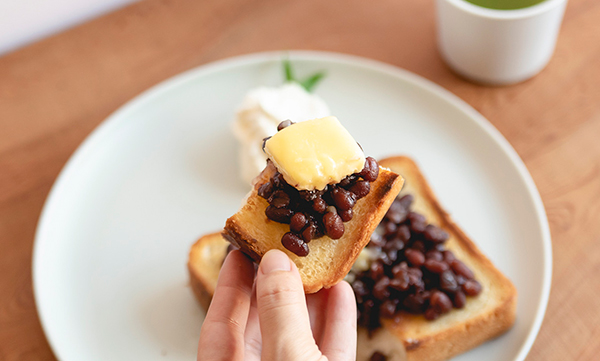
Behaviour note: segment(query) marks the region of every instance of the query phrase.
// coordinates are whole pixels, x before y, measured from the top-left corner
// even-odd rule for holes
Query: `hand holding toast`
[[[264,255],[254,278],[254,269],[251,261],[239,251],[230,252],[222,267],[212,301],[202,328],[199,344],[198,360],[354,360],[356,349],[356,308],[354,295],[349,285],[345,282],[311,295],[305,296],[300,275],[296,266],[284,252],[273,250]]]

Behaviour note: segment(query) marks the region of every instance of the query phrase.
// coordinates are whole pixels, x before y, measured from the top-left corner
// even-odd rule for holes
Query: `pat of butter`
[[[350,134],[341,124],[336,117],[331,116],[293,124],[281,130],[266,141],[265,152],[289,184],[300,190],[323,190],[326,185],[337,183],[347,176],[362,170],[365,163],[364,153]]]

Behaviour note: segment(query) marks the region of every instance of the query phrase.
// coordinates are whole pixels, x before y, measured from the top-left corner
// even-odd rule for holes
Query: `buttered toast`
[[[276,170],[270,163],[256,180],[254,187],[248,196],[245,203],[239,211],[227,220],[223,235],[228,240],[258,262],[269,249],[279,249],[286,253],[298,267],[306,293],[313,293],[323,288],[328,288],[336,284],[343,279],[350,269],[361,251],[369,241],[370,236],[402,187],[403,179],[397,174],[387,169],[380,168],[378,178],[371,184],[369,193],[363,198],[357,201],[353,210],[354,216],[349,222],[345,223],[345,233],[340,239],[332,239],[326,235],[312,240],[310,244],[310,253],[304,257],[299,257],[285,248],[281,242],[282,236],[291,229],[289,225],[271,221],[265,214],[265,210],[269,205],[266,200],[258,195],[259,188],[272,177]]]
[[[516,290],[510,281],[480,252],[472,241],[456,226],[447,213],[443,210],[414,162],[407,157],[393,157],[381,161],[380,166],[386,167],[399,174],[405,179],[405,186],[400,195],[410,194],[414,195],[413,209],[426,217],[429,222],[443,228],[450,235],[444,246],[472,270],[482,287],[481,293],[475,297],[468,297],[463,309],[454,309],[430,322],[421,315],[415,315],[402,312],[396,318],[381,319],[381,327],[369,335],[366,329],[359,328],[357,360],[369,360],[376,351],[386,356],[387,360],[445,360],[470,349],[508,330],[514,322],[516,307]],[[219,268],[225,255],[228,243],[218,233],[201,237],[191,249],[188,266],[193,290],[203,306],[207,306],[208,300],[214,291]]]

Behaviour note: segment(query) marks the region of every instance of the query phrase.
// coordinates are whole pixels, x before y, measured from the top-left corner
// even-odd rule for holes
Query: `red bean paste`
[[[351,284],[356,296],[358,313],[358,324],[372,332],[381,326],[381,318],[392,319],[402,311],[414,314],[423,314],[426,319],[433,320],[455,308],[459,309],[465,307],[466,297],[479,295],[483,287],[474,277],[473,272],[450,251],[445,249],[444,243],[449,239],[448,233],[442,229],[427,222],[424,216],[411,210],[413,195],[406,195],[395,200],[379,226],[380,231],[374,232],[367,247],[378,257],[371,262],[370,269],[354,275],[354,279]]]

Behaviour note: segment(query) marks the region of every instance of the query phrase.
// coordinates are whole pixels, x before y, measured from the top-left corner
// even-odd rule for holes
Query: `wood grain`
[[[90,131],[115,109],[150,86],[184,70],[221,58],[263,50],[300,49],[328,50],[370,57],[410,70],[443,86],[475,107],[499,129],[523,158],[540,190],[550,221],[554,251],[554,274],[548,312],[528,360],[596,360],[600,349],[600,191],[600,2],[593,0],[570,0],[554,57],[545,70],[531,80],[510,87],[486,87],[472,84],[454,75],[442,61],[436,49],[433,1],[411,0],[381,0],[375,3],[361,0],[297,1],[251,0],[174,1],[148,0],[100,18],[0,58],[0,361],[54,359],[37,318],[31,284],[31,255],[35,227],[45,198],[56,176],[70,155]]]

